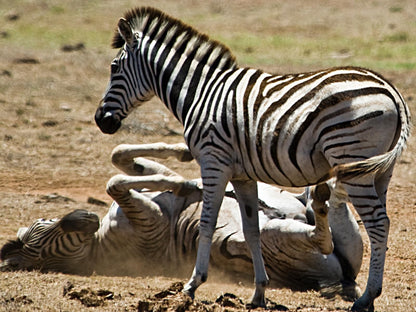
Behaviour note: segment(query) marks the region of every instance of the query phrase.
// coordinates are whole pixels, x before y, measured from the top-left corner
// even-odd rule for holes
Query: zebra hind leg
[[[170,157],[174,157],[182,162],[187,162],[192,160],[193,158],[189,150],[186,145],[182,143],[174,144],[168,144],[160,142],[159,143],[143,144],[120,144],[113,149],[111,157],[113,165],[129,175],[148,175],[153,173],[141,173],[140,166],[135,164],[134,159],[140,157],[153,157],[161,159],[166,159]],[[161,171],[162,167],[167,168],[159,164],[159,168],[153,168],[157,171]],[[169,172],[169,169],[164,171]],[[166,175],[171,175],[167,173]]]
[[[183,196],[189,195],[197,189],[196,183],[192,181],[186,181],[180,174],[159,163],[142,157],[143,156],[156,156],[160,158],[166,158],[171,156],[175,157],[181,161],[189,161],[190,152],[184,144],[174,144],[156,143],[152,144],[138,144],[134,145],[126,144],[121,144],[114,148],[111,157],[113,165],[125,173],[130,176],[149,176],[149,186],[145,185],[147,179],[138,179],[138,182],[142,180],[145,186],[149,188],[157,178],[163,182],[165,176],[168,183],[173,184],[172,189],[176,195]],[[166,190],[161,182],[161,188],[153,187],[154,190]],[[175,177],[178,182],[177,185],[174,185]]]
[[[371,251],[370,266],[366,289],[362,296],[353,304],[352,311],[369,312],[374,311],[374,300],[382,293],[382,285],[389,229],[389,219],[386,212],[386,194],[391,175],[391,169],[390,171],[380,174],[375,174],[353,179],[347,181],[343,181],[342,185],[347,192],[350,200],[362,220],[367,232],[370,241]]]

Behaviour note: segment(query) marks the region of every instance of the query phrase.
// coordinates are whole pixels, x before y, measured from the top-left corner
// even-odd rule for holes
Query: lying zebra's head
[[[75,210],[62,218],[49,220],[41,219],[36,220],[32,225],[27,228],[20,228],[17,234],[18,238],[10,241],[3,246],[0,252],[0,271],[31,270],[39,270],[43,272],[52,271],[77,273],[83,275],[88,275],[92,273],[92,269],[89,264],[88,257],[94,237],[94,233],[99,229],[99,219],[97,215],[84,210]]]

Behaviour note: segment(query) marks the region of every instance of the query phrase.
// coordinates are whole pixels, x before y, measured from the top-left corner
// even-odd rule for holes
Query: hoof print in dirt
[[[84,306],[89,307],[95,307],[104,306],[107,300],[111,300],[114,299],[114,293],[110,291],[101,289],[96,291],[94,291],[89,288],[83,288],[79,290],[73,289],[75,288],[72,284],[68,284],[64,286],[64,296],[70,299],[75,299],[80,301]]]
[[[181,292],[183,288],[183,283],[179,282],[174,283],[168,288],[159,292],[152,296],[147,299],[141,300],[138,303],[138,308],[137,306],[139,312],[162,311],[174,311],[178,312],[185,311],[198,311],[190,308],[193,304],[192,299],[186,295]]]
[[[250,303],[245,305],[246,311],[256,310],[254,311],[289,311],[289,307],[288,309],[286,306],[279,304],[276,303],[266,298],[266,308],[262,308],[260,307],[254,306]]]
[[[245,305],[241,299],[232,293],[226,293],[217,298],[215,302],[203,301],[196,300],[192,301],[190,297],[182,293],[183,283],[179,282],[173,284],[169,287],[149,297],[138,302],[137,310],[140,312],[153,312],[168,311],[183,312],[187,311],[194,312],[212,312],[227,311],[231,312],[256,310],[254,311],[265,311],[265,309],[252,307]],[[286,306],[279,305],[271,301],[267,300],[267,310],[282,311],[287,311],[289,310]]]
[[[226,293],[222,295],[214,302],[217,304],[224,307],[228,307],[233,308],[242,309],[244,308],[244,304],[242,300],[235,295],[231,293]]]
[[[289,311],[289,307],[288,309],[286,306],[279,304],[276,303],[266,298],[266,300],[267,310],[276,311]]]
[[[25,295],[21,295],[23,296],[11,297],[3,298],[4,303],[9,304],[13,304],[17,306],[32,304],[33,302],[34,301]]]

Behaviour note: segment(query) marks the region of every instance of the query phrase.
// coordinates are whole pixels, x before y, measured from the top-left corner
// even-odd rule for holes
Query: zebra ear
[[[28,229],[28,227],[21,227],[18,229],[17,236],[20,240],[23,240],[23,238]]]
[[[121,17],[118,23],[118,30],[120,34],[124,40],[127,44],[127,45],[131,47],[133,45],[134,39],[133,32],[130,25],[129,24],[126,19],[122,18]]]

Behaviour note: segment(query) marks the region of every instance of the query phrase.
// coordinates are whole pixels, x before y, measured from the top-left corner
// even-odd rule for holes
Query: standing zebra
[[[373,311],[375,298],[381,293],[389,224],[386,209],[386,192],[396,160],[406,145],[410,127],[410,113],[403,99],[393,86],[378,74],[362,68],[334,68],[316,72],[286,75],[274,75],[255,69],[238,67],[234,58],[228,48],[179,21],[153,8],[138,8],[128,12],[118,22],[118,32],[113,39],[113,48],[121,48],[111,65],[111,78],[104,97],[95,115],[96,123],[104,133],[115,133],[121,125],[121,121],[136,107],[156,94],[184,127],[184,137],[193,156],[200,165],[203,184],[203,208],[200,220],[200,238],[196,264],[191,278],[183,290],[192,297],[198,286],[206,281],[212,236],[226,185],[230,180],[236,192],[243,221],[243,232],[252,255],[256,287],[252,300],[252,305],[265,306],[265,289],[268,282],[260,247],[257,208],[257,181],[286,186],[305,186],[319,183],[333,177],[337,180],[336,191],[345,194],[361,217],[371,242],[371,255],[369,275],[365,292],[353,305],[353,311]]]

